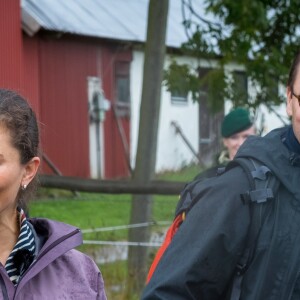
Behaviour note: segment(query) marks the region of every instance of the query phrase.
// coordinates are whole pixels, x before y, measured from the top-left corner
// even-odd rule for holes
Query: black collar
[[[300,144],[297,139],[294,133],[292,126],[291,125],[285,133],[285,135],[283,138],[283,142],[288,149],[292,152],[300,155]]]

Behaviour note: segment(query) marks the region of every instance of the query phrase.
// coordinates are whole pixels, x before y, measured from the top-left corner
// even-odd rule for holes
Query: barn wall
[[[1,67],[0,76],[0,87],[3,88],[13,89],[22,92],[22,85],[21,87],[22,80],[22,37],[20,15],[20,4],[19,0],[2,0],[0,3],[0,35],[1,39],[0,48],[0,63]]]
[[[87,89],[87,76],[97,76],[97,47],[95,44],[67,38],[61,39],[57,39],[47,36],[40,39],[40,78],[41,118],[43,124],[42,133],[44,138],[43,143],[43,149],[45,153],[64,175],[71,176],[76,176],[89,177],[89,142],[88,133],[89,127]]]
[[[130,173],[127,162],[124,147],[122,140],[120,131],[124,131],[124,136],[130,151],[130,116],[116,116],[113,109],[116,108],[116,103],[117,99],[115,81],[115,67],[118,62],[131,62],[132,55],[130,50],[125,50],[121,47],[111,45],[102,49],[102,72],[101,76],[103,80],[103,86],[106,98],[110,100],[112,106],[106,117],[105,128],[105,172],[107,178],[126,177],[130,176]],[[120,125],[118,128],[117,117]]]
[[[31,104],[35,111],[39,119],[40,116],[40,94],[39,85],[40,81],[39,74],[39,42],[36,37],[30,38],[24,34],[23,37],[23,68],[24,72],[23,75],[22,84],[24,92],[23,94],[28,100]]]

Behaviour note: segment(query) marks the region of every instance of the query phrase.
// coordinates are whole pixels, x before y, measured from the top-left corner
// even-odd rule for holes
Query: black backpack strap
[[[245,205],[250,205],[250,223],[248,231],[245,249],[236,267],[236,271],[233,279],[230,297],[229,300],[236,300],[240,299],[242,279],[250,264],[253,258],[256,243],[266,212],[264,203],[274,198],[275,197],[279,186],[279,182],[270,169],[256,160],[248,158],[237,158],[231,162],[227,169],[230,169],[239,164],[245,172],[248,178],[250,186],[250,190],[240,196],[242,201]]]
[[[175,211],[175,217],[183,212],[185,212],[189,211],[192,206],[193,202],[192,196],[191,196],[193,188],[199,183],[197,182],[199,181],[195,180],[191,182],[187,184],[186,184],[184,188],[180,194],[178,203],[177,204]]]
[[[255,169],[251,171],[251,175],[254,181],[255,189],[251,190],[246,193],[242,195],[242,201],[250,203],[263,203],[270,199],[274,199],[274,193],[277,192],[279,182],[268,167],[260,164],[256,161],[252,159],[247,160],[252,163]]]

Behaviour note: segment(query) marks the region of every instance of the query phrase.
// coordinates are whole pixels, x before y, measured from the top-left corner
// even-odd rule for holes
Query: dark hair
[[[295,56],[291,67],[288,79],[287,86],[292,90],[293,90],[293,86],[295,81],[295,79],[297,75],[298,69],[300,62],[300,50]]]
[[[20,163],[25,164],[31,160],[34,156],[39,156],[39,131],[36,116],[34,112],[26,100],[16,92],[4,89],[0,89],[0,124],[5,126],[9,130],[12,140],[12,145],[20,152]],[[25,190],[20,189],[17,198],[17,205],[26,210],[26,205],[30,197],[35,190],[37,185],[37,180],[35,177]]]

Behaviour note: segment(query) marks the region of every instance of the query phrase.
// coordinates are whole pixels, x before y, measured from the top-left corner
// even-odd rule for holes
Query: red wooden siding
[[[23,37],[23,55],[24,73],[22,86],[24,91],[23,95],[28,99],[35,111],[39,119],[40,117],[40,105],[39,98],[40,100],[39,89],[39,58],[38,45],[39,43],[38,38],[34,37],[30,38],[24,34]]]
[[[67,176],[90,177],[89,148],[89,125],[88,106],[87,77],[94,76],[101,78],[105,95],[114,106],[116,102],[115,67],[118,62],[131,62],[131,50],[125,50],[115,44],[105,44],[99,39],[77,37],[69,35],[59,35],[52,33],[40,32],[31,38],[21,31],[20,0],[0,0],[0,34],[1,38],[0,49],[0,88],[7,88],[16,90],[26,97],[32,104],[40,120],[42,144],[42,150],[62,173]],[[105,178],[125,177],[129,175],[129,171],[122,141],[113,110],[107,112],[104,124],[104,132]],[[125,133],[126,142],[130,145],[130,119],[128,115],[119,119]],[[53,173],[44,162],[42,172]]]
[[[106,155],[105,168],[105,172],[106,178],[127,177],[130,175],[120,135],[116,122],[116,119],[112,109],[111,109],[107,115],[105,127],[105,151]],[[102,55],[102,67],[103,72],[102,74],[104,91],[107,99],[111,100],[113,106],[116,104],[115,86],[115,76],[114,67],[117,62],[130,62],[132,58],[131,50],[123,50],[119,47],[109,47],[103,48]],[[130,144],[130,139],[129,134],[130,122],[130,118],[122,118],[121,121],[129,146]]]
[[[0,64],[1,68],[0,73],[0,87],[18,90],[20,92],[22,92],[21,86],[22,70],[22,39],[20,15],[20,0],[0,0],[0,34],[1,38],[0,49]]]
[[[64,175],[86,177],[90,176],[89,163],[89,129],[87,91],[87,76],[97,76],[97,48],[94,44],[68,39],[53,39],[45,38],[40,41],[40,65],[41,117],[43,124],[43,148],[45,153],[60,170]]]

